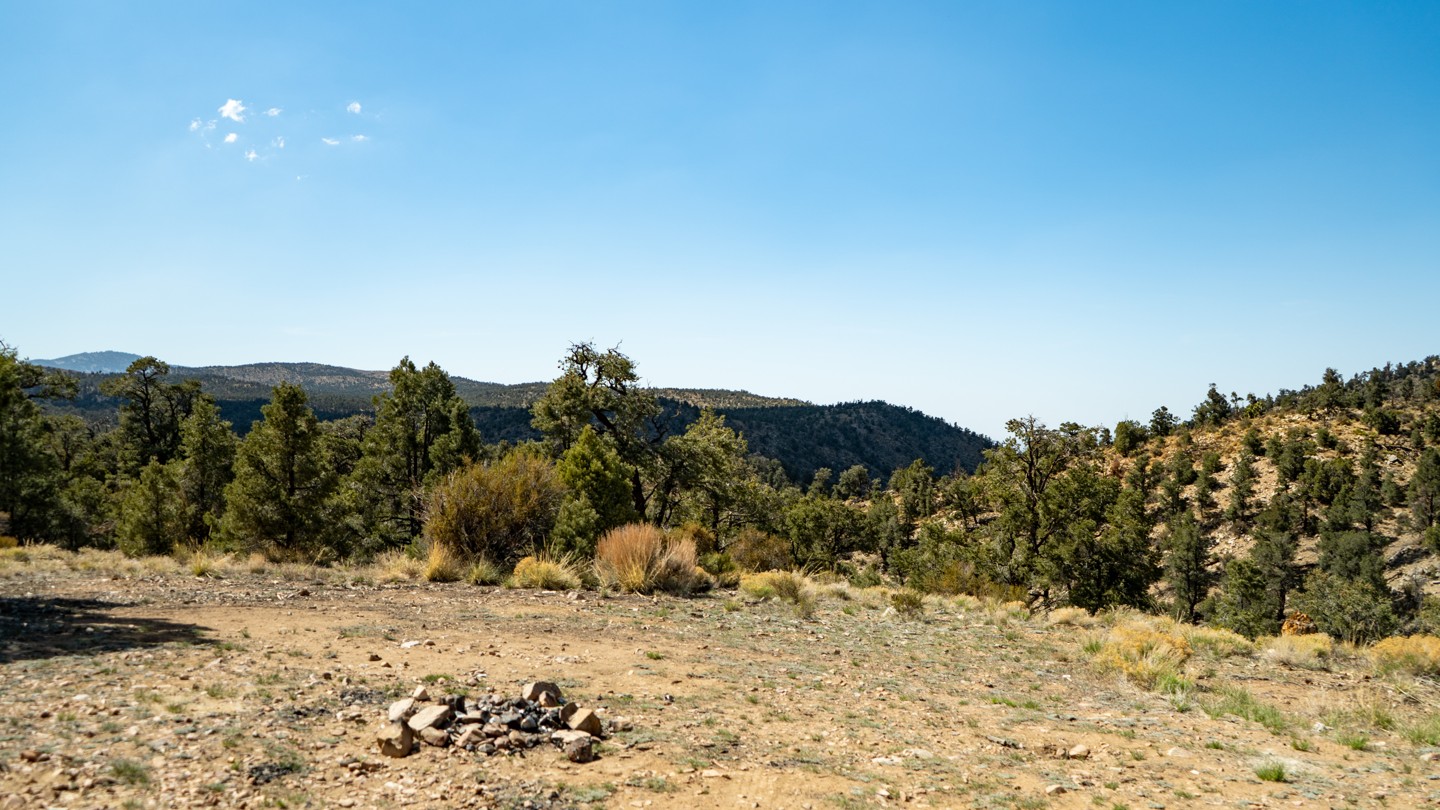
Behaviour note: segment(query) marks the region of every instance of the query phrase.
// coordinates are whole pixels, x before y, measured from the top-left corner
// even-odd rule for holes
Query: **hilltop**
[[[753,453],[778,461],[791,480],[806,482],[820,467],[839,471],[859,464],[873,477],[884,478],[920,457],[940,472],[973,471],[992,442],[985,436],[912,409],[878,401],[820,406],[797,398],[762,396],[744,390],[661,388],[651,389],[673,420],[672,431],[679,433],[705,409],[717,411],[745,436]],[[173,379],[199,381],[203,391],[215,398],[223,415],[242,436],[260,414],[274,386],[284,381],[304,387],[316,412],[322,419],[333,420],[373,412],[373,398],[390,389],[388,371],[362,370],[317,363],[270,362],[230,366],[170,367]],[[451,376],[457,393],[471,408],[472,417],[486,442],[537,440],[529,409],[546,392],[548,382],[504,384]],[[100,385],[118,373],[110,370],[120,358],[137,359],[132,355],[109,351],[61,358],[66,364],[99,366],[100,362],[75,359],[107,357],[107,369],[68,369],[78,371],[79,397],[56,408],[102,424],[113,422],[117,401],[100,393]],[[67,370],[59,361],[33,361]]]

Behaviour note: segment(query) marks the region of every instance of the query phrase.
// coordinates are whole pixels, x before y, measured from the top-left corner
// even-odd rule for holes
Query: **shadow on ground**
[[[130,605],[91,599],[56,598],[32,596],[0,596],[0,664],[18,661],[73,655],[88,655],[150,647],[176,642],[199,644],[210,643],[200,635],[209,628],[159,619],[112,616],[108,611]]]

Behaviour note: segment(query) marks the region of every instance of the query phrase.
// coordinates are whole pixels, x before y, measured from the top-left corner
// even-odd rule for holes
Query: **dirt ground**
[[[929,602],[921,618],[906,618],[862,592],[833,588],[804,619],[788,604],[721,591],[692,599],[516,591],[456,584],[364,585],[333,576],[228,575],[224,578],[13,569],[0,576],[0,808],[335,807],[707,807],[840,808],[877,806],[1034,808],[1319,807],[1415,807],[1440,803],[1440,762],[1433,761],[1440,688],[1421,678],[1380,678],[1362,656],[1341,657],[1324,668],[1287,668],[1256,654],[1190,660],[1193,696],[1153,693],[1099,670],[1085,650],[1102,629],[1060,625],[950,600]],[[403,760],[380,757],[374,738],[389,702],[425,683],[432,693],[517,694],[523,682],[555,680],[572,700],[634,725],[607,738],[595,763],[572,764],[554,747],[489,758],[455,748],[424,747]],[[1272,712],[1264,724],[1213,708],[1224,691],[1241,689]]]

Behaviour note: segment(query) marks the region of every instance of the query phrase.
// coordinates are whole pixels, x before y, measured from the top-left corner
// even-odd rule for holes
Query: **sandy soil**
[[[1097,631],[935,601],[921,619],[906,619],[863,595],[822,597],[813,616],[803,620],[787,605],[722,592],[691,599],[507,591],[456,584],[361,585],[322,579],[240,574],[217,580],[173,575],[122,578],[98,573],[9,571],[0,588],[0,808],[339,807],[1042,807],[1163,808],[1200,806],[1413,807],[1440,803],[1440,767],[1419,728],[1440,705],[1440,689],[1426,680],[1377,678],[1363,658],[1339,659],[1327,669],[1289,669],[1255,655],[1189,661],[1194,698],[1179,701],[1098,671],[1082,647]],[[433,692],[517,694],[523,682],[557,680],[569,698],[635,725],[606,739],[597,762],[573,765],[550,746],[507,757],[425,747],[403,760],[379,757],[373,737],[389,702],[424,683]],[[1237,686],[1278,713],[1271,726],[1202,709]],[[1278,764],[1286,781],[1262,780]]]

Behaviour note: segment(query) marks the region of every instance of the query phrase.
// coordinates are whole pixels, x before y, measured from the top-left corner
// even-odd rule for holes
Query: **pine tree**
[[[125,491],[116,528],[116,539],[120,549],[133,556],[170,554],[178,541],[184,539],[185,517],[180,485],[173,465],[163,464],[153,457],[142,470],[138,479],[132,482]]]
[[[421,533],[426,488],[479,453],[479,435],[449,375],[433,362],[421,370],[406,356],[389,374],[391,390],[376,398],[376,422],[364,435],[361,457],[345,485],[347,498],[359,521],[359,530],[367,547],[375,548],[406,543]]]
[[[1229,484],[1229,497],[1224,517],[1238,530],[1243,531],[1248,527],[1251,517],[1251,499],[1254,493],[1255,472],[1253,466],[1255,458],[1253,454],[1248,448],[1244,448],[1236,461]]]
[[[1173,611],[1178,619],[1192,622],[1196,619],[1198,607],[1207,596],[1214,579],[1209,567],[1213,562],[1213,540],[1202,531],[1191,513],[1187,509],[1171,520],[1166,544],[1165,579],[1174,595]]]
[[[217,527],[224,510],[224,489],[233,478],[233,463],[238,441],[231,429],[230,423],[221,419],[218,407],[209,396],[201,396],[196,400],[192,412],[181,424],[181,446],[178,481],[185,505],[186,535],[192,539],[205,539]]]
[[[305,392],[297,385],[282,383],[275,387],[271,402],[262,407],[263,420],[257,421],[237,449],[233,479],[225,491],[226,509],[222,524],[222,535],[228,542],[264,551],[280,558],[314,558],[323,554],[328,536],[327,504],[336,487],[336,480],[323,451],[318,421],[309,406]]]

